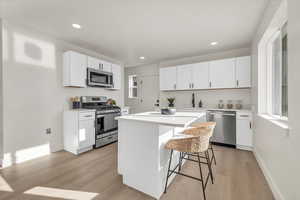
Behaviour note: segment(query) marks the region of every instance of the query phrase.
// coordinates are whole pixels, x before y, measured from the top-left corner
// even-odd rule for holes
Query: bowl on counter
[[[176,113],[176,109],[172,108],[162,108],[161,110],[161,114],[164,115],[174,115]]]

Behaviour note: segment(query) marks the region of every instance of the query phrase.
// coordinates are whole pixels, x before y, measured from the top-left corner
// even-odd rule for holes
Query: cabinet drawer
[[[95,113],[93,112],[80,112],[79,115],[79,120],[94,120],[95,118]]]
[[[246,119],[251,120],[252,119],[252,115],[253,114],[249,113],[244,112],[246,113],[241,113],[237,112],[237,116],[236,114],[237,119]]]

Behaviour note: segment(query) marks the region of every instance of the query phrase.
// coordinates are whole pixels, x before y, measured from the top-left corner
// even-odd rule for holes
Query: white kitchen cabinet
[[[92,57],[88,56],[87,59],[87,67],[90,68],[96,69],[100,70],[101,68],[101,63],[99,59]]]
[[[87,66],[90,68],[96,69],[108,72],[112,72],[112,64],[109,62],[102,60],[92,57],[88,56],[87,61]]]
[[[94,144],[95,144],[95,111],[93,110],[67,110],[69,111],[64,111],[64,125],[63,129],[64,131],[64,149],[76,155],[81,154],[79,153],[85,152],[92,149]]]
[[[192,89],[192,82],[193,82],[192,78],[193,68],[193,64],[188,64],[190,65],[183,65],[177,66],[177,85],[176,90],[185,90]]]
[[[87,56],[73,51],[68,51],[63,54],[63,86],[68,87],[86,87],[86,81],[87,73],[86,75],[87,61]]]
[[[236,87],[238,88],[242,88],[251,87],[251,58],[250,56],[246,56],[244,57],[240,57],[236,58]]]
[[[176,90],[177,78],[177,67],[167,67],[165,68],[160,68],[160,90],[167,90],[165,91],[172,90]]]
[[[208,62],[204,62],[202,63],[198,63],[185,65],[177,66],[177,90],[181,90],[200,89],[208,89],[209,87],[209,64]]]
[[[209,87],[209,62],[203,62],[201,63],[196,63],[193,65],[192,78],[192,88],[195,89],[208,89]]]
[[[108,89],[120,90],[121,88],[121,66],[116,64],[112,64],[111,69],[111,70],[113,74],[113,87],[111,88]]]
[[[253,144],[253,139],[252,120],[252,116],[250,112],[237,112],[236,119],[236,145],[238,149],[248,150],[252,150]]]
[[[103,71],[110,72],[112,72],[112,64],[111,63],[106,61],[100,60],[102,68],[101,66],[101,70]]]
[[[210,84],[210,88],[234,88],[236,87],[235,70],[235,58],[230,58],[232,59],[227,59],[212,61],[210,63],[209,72]]]

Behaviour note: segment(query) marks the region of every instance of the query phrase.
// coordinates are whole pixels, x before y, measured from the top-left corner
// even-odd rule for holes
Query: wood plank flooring
[[[68,198],[56,198],[26,194],[24,192],[38,186],[43,187],[88,192],[99,193],[94,199],[99,200],[152,200],[153,198],[122,184],[122,179],[117,173],[117,144],[115,143],[103,148],[91,151],[78,156],[63,151],[7,168],[1,170],[0,185],[0,200],[53,200],[66,199]],[[215,178],[215,184],[209,183],[207,189],[207,200],[272,200],[274,199],[265,179],[252,153],[224,147],[216,146],[216,150],[217,166],[213,166]],[[167,193],[162,196],[161,200],[199,200],[203,199],[201,187],[201,183],[181,176],[177,176],[169,187]],[[199,172],[197,165],[192,162],[188,162],[183,168],[183,172],[198,176]],[[1,191],[1,188],[6,188],[9,187],[14,191]]]

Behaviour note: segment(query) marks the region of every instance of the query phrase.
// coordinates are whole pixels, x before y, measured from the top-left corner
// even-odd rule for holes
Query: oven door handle
[[[96,115],[96,118],[102,118],[106,116],[103,115]]]

